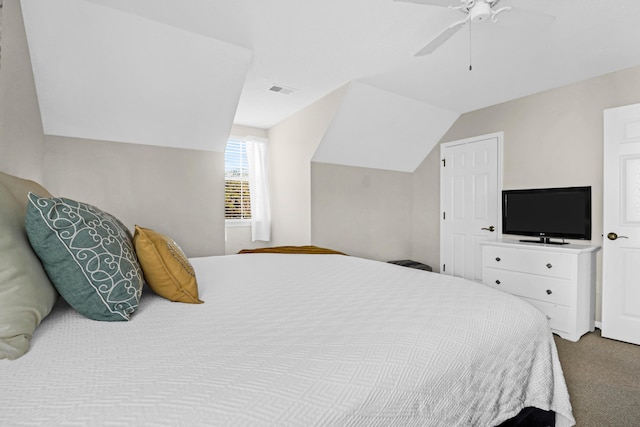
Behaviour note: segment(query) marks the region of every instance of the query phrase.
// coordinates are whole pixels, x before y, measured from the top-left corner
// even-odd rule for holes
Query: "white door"
[[[603,222],[604,231],[603,246],[602,322],[602,336],[640,345],[640,104],[630,106],[609,109],[604,111],[604,161]]]
[[[498,133],[441,144],[441,237],[440,241],[441,273],[482,282],[482,257],[479,242],[487,240],[495,240],[500,233],[501,226],[499,214],[500,210],[501,162],[502,133]]]

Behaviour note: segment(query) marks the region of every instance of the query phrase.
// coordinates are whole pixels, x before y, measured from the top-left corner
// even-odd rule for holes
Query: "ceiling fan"
[[[451,4],[456,0],[393,0],[398,1],[427,5],[447,7],[454,10],[458,10],[466,15],[464,19],[456,22],[450,25],[433,39],[423,48],[414,55],[417,56],[424,56],[430,54],[443,44],[465,25],[471,21],[476,22],[480,22],[490,20],[494,23],[498,21],[498,15],[508,11],[513,7],[497,7],[501,0],[458,0],[458,7]],[[543,15],[547,18],[554,18],[548,15]]]

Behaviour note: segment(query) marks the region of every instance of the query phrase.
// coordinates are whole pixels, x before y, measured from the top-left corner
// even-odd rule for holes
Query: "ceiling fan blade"
[[[393,0],[395,1],[412,3],[419,4],[437,6],[445,7],[454,6],[456,2],[460,2],[456,0]]]
[[[467,18],[461,21],[457,22],[453,24],[448,27],[433,39],[422,49],[415,54],[415,56],[423,56],[431,54],[436,49],[450,38],[466,24],[469,21],[470,17],[469,15]]]

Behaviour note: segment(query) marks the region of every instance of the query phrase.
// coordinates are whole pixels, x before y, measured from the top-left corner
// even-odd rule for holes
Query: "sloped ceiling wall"
[[[359,82],[352,82],[349,86],[340,106],[312,159],[316,162],[409,172],[413,172],[460,115],[459,114],[439,108]]]
[[[232,126],[247,74],[253,65],[251,50],[200,32],[188,31],[180,26],[148,18],[141,14],[103,5],[99,1],[76,0],[55,1],[21,0],[44,133],[50,135],[223,152]],[[401,171],[413,171],[456,119],[458,114],[354,80],[326,132],[313,159],[318,162]]]
[[[22,7],[44,130],[45,134],[63,136],[215,151],[223,151],[229,134],[251,56],[250,50],[110,8],[79,0],[52,1],[22,0]]]

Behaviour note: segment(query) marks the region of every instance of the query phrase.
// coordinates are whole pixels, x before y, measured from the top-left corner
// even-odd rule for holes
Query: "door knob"
[[[620,236],[615,233],[615,232],[611,232],[607,234],[607,238],[612,241],[617,239],[619,238],[623,238],[628,239],[628,237],[626,236]]]
[[[494,226],[490,226],[488,227],[484,227],[480,229],[482,230],[486,230],[492,232],[496,231]]]

